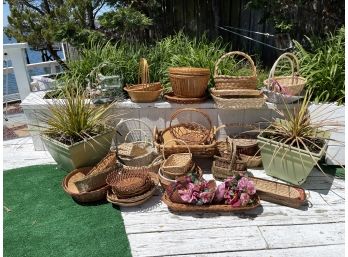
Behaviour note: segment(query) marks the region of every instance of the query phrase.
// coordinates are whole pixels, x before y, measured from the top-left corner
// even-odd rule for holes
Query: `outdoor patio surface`
[[[260,257],[267,256],[278,257],[296,256],[335,257],[344,256],[345,195],[345,181],[325,175],[314,169],[303,186],[310,195],[309,199],[310,203],[301,209],[295,209],[261,201],[262,206],[246,214],[201,213],[193,214],[175,214],[168,211],[166,205],[160,201],[161,195],[159,191],[150,201],[138,207],[122,208],[122,214],[133,256],[237,256]],[[4,141],[4,170],[31,165],[55,163],[46,151],[35,151],[30,137]],[[255,177],[269,178],[263,170],[250,170]],[[203,161],[201,164],[204,170],[209,169]],[[205,174],[205,178],[211,178],[211,174]]]

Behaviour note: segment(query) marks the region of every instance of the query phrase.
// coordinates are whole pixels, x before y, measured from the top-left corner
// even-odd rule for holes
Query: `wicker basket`
[[[207,88],[210,77],[210,73],[209,69],[196,68],[188,67],[179,67],[175,68],[169,68],[169,76],[173,92],[177,96],[184,98],[200,98],[204,96]]]
[[[163,173],[162,169],[160,168],[158,172],[158,175],[161,186],[165,189],[172,183],[173,183],[177,180],[174,179],[176,178],[168,177],[164,174]],[[191,169],[187,174],[183,174],[186,175],[190,174],[188,173],[192,173],[196,174],[199,179],[202,178],[203,174],[203,172],[201,168],[198,165],[194,164]]]
[[[211,87],[210,92],[216,96],[223,97],[243,96],[258,96],[262,94],[263,93],[259,90],[249,89],[230,89],[218,90],[214,88],[212,88]]]
[[[305,190],[299,187],[298,187],[280,183],[273,181],[268,180],[255,177],[249,177],[254,183],[258,194],[261,200],[283,205],[295,208],[299,208],[307,202]]]
[[[163,157],[161,156],[157,156],[152,162],[150,165],[146,166],[139,167],[133,166],[128,166],[121,163],[118,163],[124,168],[122,169],[129,170],[138,170],[140,168],[147,171],[147,172],[151,172],[157,174],[159,169],[161,166],[163,162]]]
[[[169,129],[171,133],[174,137],[183,141],[188,144],[204,144],[208,139],[211,134],[212,127],[212,123],[209,117],[206,113],[194,108],[185,108],[177,110],[173,113],[170,120]],[[180,114],[187,113],[194,113],[198,114],[204,118],[207,122],[208,127],[205,126],[196,122],[189,121],[185,122],[181,122],[180,124],[172,125],[174,120],[180,117]]]
[[[260,155],[257,155],[251,156],[243,154],[239,154],[239,157],[242,162],[246,163],[246,167],[248,168],[252,168],[261,166],[262,162],[262,159]]]
[[[263,88],[262,91],[267,98],[267,102],[278,104],[288,104],[296,102],[301,100],[302,98],[303,100],[303,96],[297,96],[287,95],[269,90],[265,88]]]
[[[256,66],[250,56],[242,52],[236,51],[232,52],[230,52],[225,54],[219,58],[215,65],[214,74],[215,87],[217,90],[221,90],[230,89],[230,90],[237,89],[251,89],[256,90],[257,86]],[[253,75],[249,76],[236,76],[222,75],[218,75],[218,67],[221,61],[225,58],[234,55],[239,55],[243,57],[248,60],[248,61],[251,65]]]
[[[176,212],[200,212],[204,213],[209,212],[244,212],[252,210],[260,206],[260,201],[258,195],[257,198],[256,202],[253,206],[243,207],[232,207],[232,205],[217,204],[205,205],[193,205],[191,204],[173,203],[170,199],[166,192],[162,197],[162,201],[166,204],[171,211]]]
[[[208,141],[204,144],[196,145],[189,145],[189,148],[194,158],[195,157],[206,158],[213,157],[216,153],[217,149],[216,148],[216,128],[214,127],[212,131]],[[162,130],[158,130],[156,126],[153,133],[154,137],[154,144],[158,152],[163,153],[163,147],[164,143],[173,138],[168,128]],[[172,144],[168,146],[167,145],[165,153],[166,157],[172,154],[186,152],[186,146],[181,144]]]
[[[301,93],[306,83],[306,79],[298,75],[299,69],[299,62],[297,58],[294,54],[290,53],[284,53],[278,58],[272,67],[268,79],[264,81],[264,84],[268,90],[287,95],[295,96]],[[280,60],[287,59],[291,63],[292,72],[291,76],[274,76],[275,70]],[[272,100],[276,97],[271,97],[270,100]]]
[[[105,184],[104,186],[98,189],[88,192],[83,193],[79,193],[79,192],[74,182],[82,178],[86,175],[91,171],[92,167],[84,167],[86,168],[82,168],[76,169],[71,172],[66,176],[65,176],[63,181],[62,182],[62,186],[65,192],[70,195],[73,199],[79,202],[92,202],[101,200],[105,199],[107,191],[109,187],[109,186]]]
[[[218,109],[231,109],[235,110],[252,109],[260,109],[264,105],[266,100],[264,95],[262,93],[258,96],[250,97],[251,96],[243,97],[223,97],[215,96],[212,92],[212,97],[216,104]]]
[[[131,89],[131,91],[127,85],[127,87],[123,89],[128,93],[132,101],[136,103],[144,103],[155,102],[159,97],[163,91],[163,87],[161,85],[161,89],[154,91],[147,90],[141,91]]]
[[[164,175],[171,176],[180,176],[186,174],[192,166],[192,154],[188,146],[184,141],[178,139],[174,139],[166,142],[163,146],[163,153],[162,151],[164,161],[161,167],[164,174]],[[179,153],[171,154],[166,160],[165,153],[165,148],[167,144],[174,141],[184,143],[187,148],[187,153]]]

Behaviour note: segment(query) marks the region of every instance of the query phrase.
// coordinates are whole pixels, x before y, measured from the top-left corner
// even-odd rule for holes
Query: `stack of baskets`
[[[245,175],[246,171],[246,165],[244,161],[239,160],[237,156],[238,156],[236,146],[229,137],[224,141],[219,141],[217,145],[218,150],[218,154],[214,156],[214,160],[212,166],[212,173],[215,179],[219,180],[223,180],[227,178],[238,174]]]
[[[210,70],[206,68],[182,67],[173,67],[168,69],[169,77],[172,89],[172,93],[165,95],[165,98],[169,101],[180,103],[196,103],[204,101],[206,98],[205,94],[208,84],[210,77]]]
[[[124,169],[118,170],[109,174],[106,180],[107,184],[111,187],[107,194],[107,200],[112,203],[122,206],[135,206],[143,203],[151,197],[155,192],[158,181],[157,177],[153,174],[148,172],[142,168],[140,168],[137,170],[131,169],[133,170]]]
[[[184,176],[190,173],[198,173],[199,176],[202,176],[202,170],[192,162],[192,154],[189,147],[183,140],[174,139],[166,142],[163,147],[163,157],[164,161],[161,166],[158,173],[159,175],[160,182],[163,188],[166,188],[170,184],[175,181],[176,177]],[[186,153],[184,152],[172,154],[166,159],[165,148],[167,144],[175,141],[185,145],[187,149]]]
[[[128,119],[119,123],[116,127],[116,133],[114,138],[114,142],[116,142],[116,149],[119,162],[120,161],[121,165],[128,169],[134,168],[135,170],[140,167],[153,172],[157,174],[158,170],[160,166],[163,161],[162,157],[158,155],[152,141],[152,132],[146,123],[141,120],[137,119]],[[128,129],[128,124],[133,124],[131,123],[138,124],[139,128],[132,128],[127,132],[121,129]],[[124,134],[123,143],[118,142],[120,141],[119,137],[122,137]],[[140,128],[141,123],[145,129]],[[148,132],[144,131],[147,130]]]
[[[152,102],[156,101],[161,94],[163,90],[163,86],[158,82],[153,83],[149,83],[150,80],[149,75],[149,68],[146,59],[142,58],[140,60],[139,67],[138,84],[134,85],[127,85],[123,90],[127,91],[132,101],[135,102],[139,103]]]
[[[217,61],[215,65],[214,76],[215,88],[211,88],[211,94],[213,98],[216,103],[218,108],[225,109],[241,109],[256,108],[260,108],[264,105],[265,101],[264,96],[261,91],[257,90],[257,82],[256,67],[253,61],[250,56],[242,52],[234,51],[235,52],[230,52],[224,55]],[[252,76],[241,76],[219,75],[218,72],[218,67],[222,60],[230,56],[234,56],[235,55],[239,55],[247,59],[250,64],[252,68]]]
[[[264,81],[265,88],[263,88],[263,92],[268,97],[267,102],[278,103],[292,103],[301,99],[302,98],[301,93],[302,92],[306,82],[306,79],[298,75],[299,69],[299,62],[297,58],[294,54],[290,53],[284,53],[277,59],[271,69],[268,79]],[[275,71],[279,63],[283,58],[290,62],[292,73],[290,76],[275,76]]]

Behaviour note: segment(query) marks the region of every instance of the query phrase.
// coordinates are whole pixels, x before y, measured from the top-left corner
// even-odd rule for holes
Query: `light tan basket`
[[[239,159],[246,163],[247,168],[252,168],[261,166],[262,162],[262,159],[260,155],[257,155],[251,156],[243,154],[239,154]]]
[[[179,97],[186,98],[200,98],[204,96],[207,88],[210,77],[210,70],[208,69],[188,67],[177,67],[175,68],[169,68],[169,76],[171,84],[172,89],[175,95]]]
[[[210,92],[216,96],[222,97],[227,96],[227,97],[230,96],[258,96],[262,94],[263,93],[259,90],[249,89],[225,89],[219,90],[211,87]]]
[[[298,75],[299,69],[299,62],[297,58],[294,54],[290,53],[284,53],[277,59],[271,69],[268,79],[264,81],[264,84],[268,90],[278,93],[294,96],[299,95],[303,89],[306,83],[306,79]],[[285,59],[289,61],[291,65],[292,74],[289,76],[274,76],[275,70],[280,60]],[[272,99],[275,97],[269,97]]]
[[[256,67],[253,61],[250,56],[242,52],[237,51],[233,51],[225,54],[219,58],[215,65],[214,74],[215,88],[219,90],[231,89],[252,89],[256,90],[257,86],[257,80]],[[238,76],[222,75],[218,75],[218,67],[221,61],[225,58],[234,55],[239,55],[247,59],[251,66],[252,70],[252,75],[250,76]]]
[[[174,176],[178,176],[186,174],[192,166],[192,154],[189,147],[188,146],[184,141],[177,139],[173,139],[166,142],[163,147],[163,157],[164,161],[161,168],[162,168],[163,172],[165,175]],[[165,149],[166,145],[171,142],[179,142],[183,144],[187,147],[188,153],[181,153],[171,154],[166,160],[165,153]]]
[[[211,94],[214,101],[219,109],[231,109],[235,110],[252,109],[258,109],[262,108],[265,103],[266,99],[264,95],[262,94],[258,96],[254,97],[222,97],[216,96],[213,94]]]
[[[161,186],[165,189],[166,189],[166,187],[175,182],[177,177],[181,177],[179,176],[173,177],[169,177],[162,172],[164,171],[160,168],[158,171],[158,175]],[[194,164],[193,164],[191,169],[188,173],[184,174],[184,176],[190,174],[190,173],[194,174],[200,179],[201,179],[203,175],[203,171],[202,170],[198,165]]]

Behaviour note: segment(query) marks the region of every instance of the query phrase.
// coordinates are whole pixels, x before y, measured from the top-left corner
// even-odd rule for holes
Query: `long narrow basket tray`
[[[295,208],[299,208],[307,202],[306,195],[305,191],[302,188],[272,181],[260,178],[254,177],[249,177],[254,183],[258,194],[261,200],[262,200],[274,203],[291,207]]]
[[[162,201],[166,204],[171,211],[178,212],[244,212],[252,210],[260,206],[260,202],[259,197],[255,205],[248,207],[233,207],[230,205],[217,204],[209,205],[196,205],[184,204],[174,203],[170,200],[168,195],[165,192],[162,197]]]

